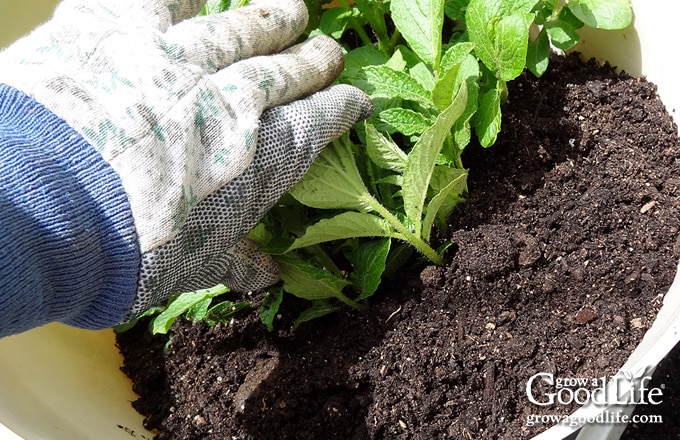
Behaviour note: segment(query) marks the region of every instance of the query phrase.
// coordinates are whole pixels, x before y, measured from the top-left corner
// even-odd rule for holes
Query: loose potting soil
[[[117,338],[125,359],[124,371],[131,377],[140,399],[132,404],[147,417],[146,425],[164,439],[527,439],[549,427],[534,416],[570,414],[579,407],[577,403],[542,406],[530,402],[525,383],[537,373],[551,373],[557,378],[598,378],[615,374],[650,326],[673,279],[680,254],[680,148],[675,128],[652,84],[571,56],[553,60],[550,70],[540,80],[526,74],[510,84],[509,99],[503,109],[503,129],[496,145],[489,149],[470,144],[462,159],[470,171],[468,200],[452,216],[448,233],[439,237],[453,242],[444,267],[411,264],[394,279],[386,280],[368,312],[346,311],[307,323],[293,331],[290,324],[305,304],[290,297],[284,301],[276,332],[268,333],[253,311],[228,323],[209,327],[180,320],[171,328],[172,339],[149,336],[143,324]],[[680,431],[675,415],[679,382],[670,372],[654,380],[664,388],[664,404],[643,408],[650,414],[665,415],[663,425],[633,425],[626,439],[678,438]],[[536,401],[547,402],[547,384],[541,382],[531,389]],[[263,295],[250,295],[255,310]]]

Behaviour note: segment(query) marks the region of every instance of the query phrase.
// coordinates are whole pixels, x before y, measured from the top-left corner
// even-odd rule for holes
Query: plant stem
[[[350,16],[349,20],[348,20],[351,26],[357,33],[363,44],[363,45],[368,46],[373,45],[373,42],[363,28],[359,22],[352,16]],[[352,9],[347,0],[340,0],[342,7],[347,11],[351,13]]]
[[[401,32],[397,29],[395,29],[389,42],[389,52],[386,52],[391,56],[395,48],[401,37]]]
[[[406,240],[413,246],[430,260],[437,265],[443,265],[443,257],[439,254],[423,240],[417,236],[411,231],[395,216],[381,204],[372,196],[367,193],[364,202],[393,226],[397,232],[403,235]]]
[[[553,21],[557,20],[561,11],[561,9],[559,6],[559,0],[555,0],[553,1],[552,10],[551,16],[549,20],[549,21]]]
[[[341,293],[336,294],[336,298],[345,304],[355,309],[359,310],[363,310],[364,308],[363,306],[357,303]]]
[[[392,55],[392,48],[385,21],[384,11],[374,2],[370,2],[370,13],[366,14],[369,23],[375,33],[378,40],[378,47],[390,56]]]

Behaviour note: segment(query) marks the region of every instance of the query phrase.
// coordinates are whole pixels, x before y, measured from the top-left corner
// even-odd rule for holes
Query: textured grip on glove
[[[127,194],[142,256],[137,295],[130,318],[166,300],[171,294],[224,284],[236,290],[256,290],[273,283],[279,275],[273,260],[242,239],[282,194],[301,178],[321,149],[371,112],[371,102],[365,94],[349,86],[334,86],[321,92],[341,73],[344,59],[339,44],[329,37],[318,36],[291,47],[305,29],[308,17],[304,0],[253,0],[245,7],[206,17],[194,17],[205,0],[62,0],[53,19],[0,54],[0,81],[29,95],[67,123],[86,140],[117,173]]]
[[[256,154],[252,163],[245,173],[199,203],[192,211],[182,229],[172,241],[150,252],[144,253],[137,298],[130,317],[134,317],[174,293],[209,287],[221,282],[235,290],[247,291],[265,288],[278,280],[278,268],[271,258],[259,253],[249,244],[244,244],[241,240],[288,189],[292,187],[304,174],[325,145],[348,130],[359,120],[366,118],[373,111],[370,99],[358,89],[344,85],[337,85],[299,101],[267,111],[262,117]]]

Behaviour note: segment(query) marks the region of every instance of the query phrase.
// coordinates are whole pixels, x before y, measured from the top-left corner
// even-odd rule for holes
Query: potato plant
[[[570,50],[579,40],[578,29],[585,26],[607,29],[625,28],[633,20],[630,0],[455,0],[306,0],[311,17],[306,35],[323,34],[339,40],[346,53],[345,70],[337,81],[362,88],[373,100],[376,114],[327,147],[313,164],[306,176],[293,188],[250,234],[263,250],[275,256],[280,265],[282,282],[268,290],[259,312],[263,323],[272,330],[279,306],[288,293],[310,301],[310,306],[298,318],[295,325],[348,306],[361,309],[377,290],[383,277],[393,274],[413,257],[442,265],[447,243],[437,246],[433,239],[433,228],[445,231],[448,218],[465,198],[467,170],[461,160],[462,151],[475,139],[483,148],[493,145],[501,128],[501,108],[508,95],[507,84],[527,69],[538,77],[547,70],[551,50]],[[216,322],[244,308],[243,304],[229,303],[214,313],[210,312],[215,290],[179,294],[162,312],[162,322],[152,326],[159,332],[167,331],[175,317],[186,312],[192,319]],[[208,1],[203,13],[216,13],[237,5],[235,0]]]

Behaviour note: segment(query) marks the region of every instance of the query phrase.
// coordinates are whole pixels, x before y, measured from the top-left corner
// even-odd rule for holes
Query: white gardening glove
[[[339,45],[329,38],[317,37],[289,48],[307,25],[307,12],[303,0],[253,0],[248,6],[213,16],[194,17],[205,2],[193,0],[66,0],[57,8],[53,19],[0,54],[0,81],[20,90],[37,100],[79,132],[119,174],[129,199],[143,255],[138,294],[131,317],[177,292],[207,287],[222,282],[238,290],[259,289],[277,280],[276,265],[242,238],[287,189],[300,179],[322,147],[371,112],[370,100],[357,89],[346,86],[327,87],[342,70],[343,58]]]

